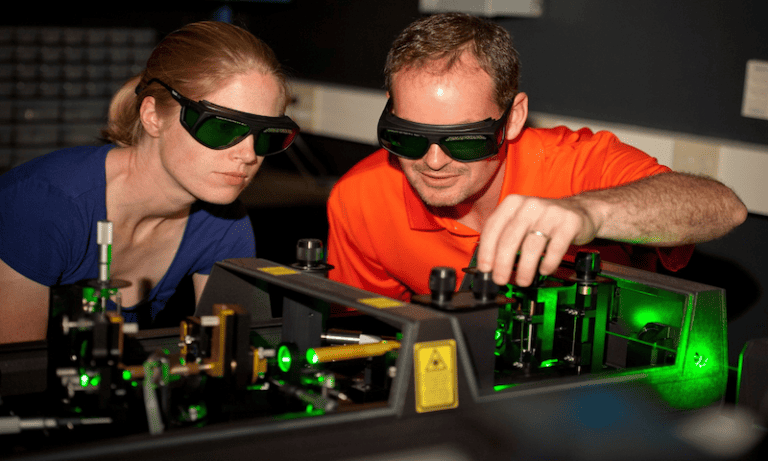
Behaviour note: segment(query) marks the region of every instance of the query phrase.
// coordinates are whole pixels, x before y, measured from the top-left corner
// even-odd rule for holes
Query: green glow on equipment
[[[315,364],[319,362],[319,359],[314,349],[309,348],[311,349],[308,349],[306,355],[306,359],[309,364]]]
[[[597,377],[620,381],[625,377],[642,387],[648,387],[671,407],[683,410],[702,408],[718,401],[725,395],[728,371],[725,299],[723,290],[692,282],[672,283],[629,273],[627,277],[605,271],[600,275],[613,282],[596,284],[589,305],[594,311],[587,325],[607,325],[600,331],[596,329],[591,332],[594,337],[585,336],[586,328],[581,330],[581,338],[593,360],[587,373],[592,375],[589,379]],[[517,312],[527,314],[535,302],[537,311],[530,319],[538,327],[534,333],[538,348],[539,368],[571,372],[572,368],[568,361],[569,341],[576,341],[566,337],[557,337],[554,332],[568,321],[569,308],[587,300],[577,297],[585,294],[576,291],[577,285],[552,285],[528,293],[515,291],[515,287],[507,284],[507,297],[518,299]],[[515,360],[516,356],[506,357],[504,348],[517,352],[510,344],[509,339],[520,341],[518,332],[512,338],[512,330],[505,327],[507,321],[514,326],[516,312],[508,307],[500,310],[496,336],[496,353],[506,360]],[[494,391],[503,391],[519,385],[515,392],[530,385],[523,380],[516,382],[516,373],[510,372],[505,378],[505,383],[494,386]],[[602,350],[606,350],[606,356],[595,356]]]
[[[622,313],[625,328],[630,332],[627,337],[610,333],[614,336],[630,340],[630,344],[641,345],[651,353],[673,353],[674,363],[659,363],[648,366],[618,371],[616,375],[629,375],[641,373],[646,377],[642,379],[673,407],[686,410],[700,408],[717,401],[724,395],[727,379],[727,343],[726,332],[727,324],[724,301],[717,291],[700,290],[694,295],[682,295],[663,290],[635,289],[632,282],[620,281]],[[651,344],[637,337],[646,326],[653,323],[668,325],[675,328],[670,339],[660,338]]]
[[[292,361],[291,353],[287,345],[282,345],[278,350],[277,359],[277,363],[280,370],[284,372],[288,372],[290,370]]]
[[[558,363],[558,359],[550,359],[548,360],[541,361],[540,368],[546,368],[551,367],[557,364]]]
[[[79,380],[81,387],[86,387],[91,386],[96,387],[100,384],[101,380],[100,374],[95,374],[94,376],[90,376],[85,372],[81,372]]]
[[[739,359],[738,364],[736,370],[731,370],[736,372],[737,379],[736,388],[736,392],[735,401],[737,404],[740,403],[740,392],[742,385],[742,376],[744,363],[744,356],[747,350],[749,343],[746,343],[743,347],[739,355]]]
[[[497,385],[494,386],[494,391],[498,392],[503,390],[512,388],[518,386],[518,384],[514,383],[513,384]]]

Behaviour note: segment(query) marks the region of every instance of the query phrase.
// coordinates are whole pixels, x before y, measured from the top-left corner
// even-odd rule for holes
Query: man
[[[492,272],[494,283],[528,286],[537,274],[550,275],[567,255],[576,254],[573,245],[589,244],[602,249],[603,259],[653,269],[658,259],[667,269],[676,270],[687,264],[693,244],[722,236],[746,219],[747,210],[731,190],[714,180],[673,172],[638,150],[623,144],[608,132],[593,133],[585,129],[574,132],[565,128],[535,129],[525,127],[529,99],[517,89],[519,62],[508,33],[502,27],[469,15],[449,13],[422,18],[405,29],[391,47],[385,70],[389,100],[379,124],[380,143],[384,147],[352,168],[334,187],[328,203],[329,231],[328,262],[336,267],[329,275],[335,280],[398,299],[409,300],[412,294],[429,293],[428,280],[432,266],[451,266],[458,272],[457,286],[474,253],[479,271]]]

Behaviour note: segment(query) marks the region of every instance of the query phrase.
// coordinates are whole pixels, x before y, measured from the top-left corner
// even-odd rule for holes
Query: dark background
[[[768,27],[763,23],[768,16],[768,2],[761,0],[648,0],[642,1],[588,0],[544,1],[544,15],[539,18],[499,18],[495,19],[512,33],[523,64],[522,89],[530,94],[531,110],[764,144],[768,144],[768,122],[741,117],[740,112],[747,59],[768,59]],[[154,27],[160,37],[187,22],[209,18],[223,5],[233,9],[233,20],[266,41],[296,77],[380,89],[383,83],[382,68],[388,47],[402,28],[419,16],[417,0],[292,0],[283,2],[240,2],[191,1],[167,7],[161,2],[133,2],[124,7],[114,2],[90,8],[52,6],[14,5],[18,10],[1,21],[11,25],[30,24]]]
[[[513,34],[523,65],[521,89],[529,93],[532,111],[606,121],[768,145],[768,121],[743,118],[740,113],[747,59],[768,59],[768,2],[761,0],[649,0],[643,1],[571,0],[545,2],[542,18],[495,18]],[[231,8],[233,22],[249,29],[272,47],[294,78],[380,89],[383,84],[382,66],[390,43],[403,27],[419,16],[417,0],[293,0],[285,3],[190,1],[182,5],[164,6],[162,2],[111,3],[89,8],[90,3],[40,7],[38,3],[18,4],[0,22],[7,25],[45,25],[102,27],[153,27],[160,37],[186,23],[211,18],[223,6]],[[735,366],[741,349],[750,338],[768,337],[768,303],[764,295],[768,269],[763,261],[768,252],[768,217],[751,214],[747,222],[727,237],[698,246],[691,264],[677,276],[726,288],[728,296],[730,362]],[[301,237],[325,238],[327,230],[322,199],[309,199],[300,204],[255,207],[251,210],[258,241],[259,256],[285,263],[292,262],[294,242]],[[335,178],[373,149],[369,146],[306,135],[307,148],[324,163],[328,177]],[[264,168],[291,169],[296,165],[278,159]]]

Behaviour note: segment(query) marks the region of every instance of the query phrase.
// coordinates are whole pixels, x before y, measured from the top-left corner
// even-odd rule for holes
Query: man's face
[[[489,75],[478,66],[474,58],[465,54],[461,61],[447,72],[440,62],[417,69],[406,69],[394,75],[392,89],[394,101],[393,113],[398,117],[413,122],[434,125],[452,125],[476,122],[490,118],[499,119],[504,112],[495,102],[493,81]],[[476,200],[483,196],[503,162],[503,156],[495,156],[485,160],[464,163],[453,160],[435,143],[420,160],[397,158],[409,182],[427,205],[437,207],[452,207],[463,203],[469,199]]]

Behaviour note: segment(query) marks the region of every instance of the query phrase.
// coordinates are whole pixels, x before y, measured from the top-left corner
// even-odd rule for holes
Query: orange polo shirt
[[[479,233],[452,219],[433,215],[410,185],[395,159],[385,149],[380,149],[351,168],[333,188],[328,203],[329,234],[328,239],[328,263],[336,267],[328,274],[331,279],[396,299],[409,300],[411,295],[429,293],[428,280],[432,267],[451,266],[457,271],[457,288],[479,241]],[[525,129],[517,139],[502,146],[507,155],[500,201],[509,194],[554,198],[570,197],[583,191],[616,186],[670,170],[642,151],[622,143],[613,134],[606,132],[594,133],[587,129],[572,131],[563,126],[552,129]],[[668,270],[678,270],[686,265],[693,251],[693,246],[657,249],[604,241],[597,241],[585,247],[599,249],[603,260],[655,271],[658,259]],[[569,256],[575,254],[577,248],[572,246]]]

